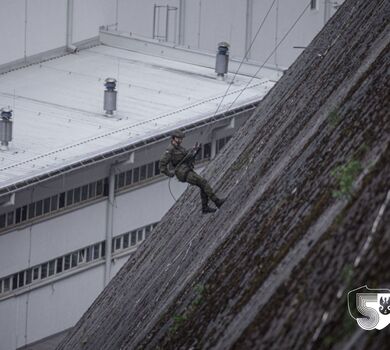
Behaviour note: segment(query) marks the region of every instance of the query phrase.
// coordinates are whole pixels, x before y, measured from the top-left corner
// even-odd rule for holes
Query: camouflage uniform
[[[160,172],[172,178],[175,174],[179,181],[188,183],[200,187],[200,192],[203,210],[208,208],[208,201],[210,199],[219,207],[223,202],[216,196],[211,187],[205,179],[194,171],[194,166],[193,164],[195,155],[192,155],[190,151],[179,145],[171,144],[166,150],[160,161]],[[168,168],[169,163],[171,163],[175,169],[173,174]]]

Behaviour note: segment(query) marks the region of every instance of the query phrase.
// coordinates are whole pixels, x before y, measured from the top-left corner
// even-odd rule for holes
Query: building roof
[[[8,150],[0,150],[0,188],[2,193],[15,184],[35,178],[81,161],[90,159],[111,150],[117,149],[209,117],[215,113],[228,87],[228,82],[217,80],[213,69],[121,49],[102,45],[7,73],[0,77],[0,108],[10,106],[14,111],[14,120],[13,138]],[[249,76],[237,75],[218,112],[228,109],[237,97],[234,107],[238,107],[260,100],[274,83],[266,78],[256,78],[251,81]],[[115,77],[118,81],[118,109],[115,117],[105,117],[103,108],[104,80],[108,77]]]

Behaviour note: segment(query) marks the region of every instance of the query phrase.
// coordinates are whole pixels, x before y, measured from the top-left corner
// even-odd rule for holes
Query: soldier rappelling
[[[216,208],[211,208],[208,204],[209,200],[213,201],[218,208],[220,208],[225,199],[218,198],[207,181],[201,176],[194,171],[194,164],[195,158],[201,147],[196,144],[195,147],[190,150],[186,150],[181,144],[184,137],[184,133],[180,131],[176,131],[171,134],[171,143],[168,147],[160,160],[160,171],[169,177],[173,177],[176,176],[179,181],[188,183],[199,187],[200,191],[202,206],[202,213],[211,213],[216,211]],[[174,168],[174,173],[167,168],[170,163]]]

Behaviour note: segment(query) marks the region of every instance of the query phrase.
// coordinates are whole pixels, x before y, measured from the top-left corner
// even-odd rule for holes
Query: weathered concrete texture
[[[188,189],[155,230],[153,235],[127,263],[82,318],[58,349],[230,349],[302,349],[306,348],[369,349],[386,349],[388,344],[387,329],[380,332],[362,332],[347,313],[345,291],[366,284],[372,287],[390,288],[390,203],[385,207],[383,216],[378,216],[380,207],[384,205],[390,182],[389,79],[390,3],[386,0],[348,0],[262,102],[257,111],[205,171],[213,186],[230,197],[217,214],[201,216],[197,189]],[[350,196],[347,185],[341,198],[331,195],[341,185],[332,172],[340,166],[352,164],[359,170],[344,173],[343,177],[355,176]],[[367,250],[362,250],[369,235],[371,240]],[[353,265],[359,255],[361,263]]]

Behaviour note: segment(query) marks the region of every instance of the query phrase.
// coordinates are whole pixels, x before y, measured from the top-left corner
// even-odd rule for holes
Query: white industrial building
[[[186,132],[185,147],[199,142],[203,145],[196,164],[198,171],[223,148],[233,134],[253,112],[260,100],[334,12],[341,1],[234,0],[165,0],[0,0],[0,141],[0,350],[23,348],[71,328],[129,256],[152,232],[153,228],[174,202],[166,178],[159,173],[159,158],[168,144],[170,131],[180,129]],[[230,59],[227,74],[215,72],[218,42],[229,42]],[[186,185],[173,179],[170,184],[173,195],[179,197]]]

